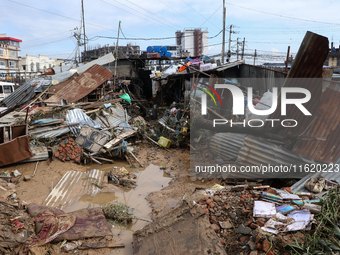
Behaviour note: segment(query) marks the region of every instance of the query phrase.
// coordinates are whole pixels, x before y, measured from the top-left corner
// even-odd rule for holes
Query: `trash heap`
[[[304,254],[327,254],[333,252],[340,251],[340,230],[338,226],[340,222],[338,211],[340,204],[339,198],[340,192],[340,186],[334,184],[325,192],[317,194],[310,192],[291,192],[290,187],[278,189],[267,186],[258,186],[250,184],[231,186],[222,186],[217,184],[210,189],[205,191],[207,196],[197,202],[208,216],[212,228],[218,236],[220,241],[228,253],[237,254]],[[313,251],[322,253],[307,253]]]

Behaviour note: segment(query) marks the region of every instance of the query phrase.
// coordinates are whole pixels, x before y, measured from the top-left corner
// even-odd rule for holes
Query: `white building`
[[[26,57],[19,57],[19,65],[20,71],[35,72],[44,72],[48,68],[54,68],[59,67],[61,63],[64,63],[64,60],[52,58],[46,55],[43,55],[39,54],[38,56],[29,54],[26,54]]]
[[[204,55],[208,55],[208,30],[206,29],[203,30],[200,28],[196,29],[185,29],[183,32],[179,31],[176,32],[176,42],[180,49],[179,48],[180,53],[179,57],[184,56],[191,56],[189,57]]]

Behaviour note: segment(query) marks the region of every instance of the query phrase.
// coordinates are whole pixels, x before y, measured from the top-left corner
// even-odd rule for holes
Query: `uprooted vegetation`
[[[132,212],[131,214],[132,209],[129,206],[119,202],[114,202],[116,203],[109,203],[103,206],[103,210],[104,214],[108,221],[112,221],[119,224],[127,224],[132,222]]]

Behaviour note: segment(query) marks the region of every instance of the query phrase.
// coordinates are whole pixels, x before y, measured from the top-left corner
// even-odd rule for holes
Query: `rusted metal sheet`
[[[48,195],[43,204],[44,205],[52,207],[56,207],[60,209],[64,209],[80,199],[83,195],[87,194],[93,196],[97,195],[100,191],[101,186],[105,172],[95,169],[87,172],[71,171],[67,172],[53,189],[49,195]]]
[[[308,131],[303,135],[312,138],[325,139],[323,140],[301,140],[295,145],[294,152],[298,153],[307,157],[313,158],[317,160],[329,163],[337,160],[340,156],[340,135],[340,102],[339,100],[340,96],[340,92],[327,88],[322,94],[321,99],[320,108]]]
[[[19,126],[14,126],[0,127],[0,166],[11,164],[27,159],[33,156],[32,150],[31,152],[30,148],[29,139],[26,135],[27,133],[27,125],[23,125]]]
[[[326,79],[332,79],[333,72],[333,68],[323,68],[322,75],[323,78]]]
[[[60,103],[61,99],[66,99],[70,103],[76,102],[92,92],[94,90],[114,75],[105,68],[96,64],[92,66],[76,78],[72,80],[63,88],[50,98],[44,102],[49,103]]]
[[[311,94],[311,100],[304,104],[304,106],[313,116],[305,116],[301,111],[297,109],[295,105],[287,105],[287,112],[286,116],[281,116],[281,99],[278,100],[278,106],[275,112],[270,117],[270,119],[277,119],[281,120],[286,119],[293,119],[299,122],[297,126],[283,129],[280,133],[281,134],[301,135],[311,123],[318,110],[320,102],[320,96],[322,92],[322,76],[323,70],[322,68],[328,54],[328,47],[329,43],[327,38],[317,34],[308,31],[305,36],[301,44],[298,52],[286,79],[283,86],[286,87],[295,87],[308,89]],[[301,93],[289,93],[289,99],[297,98],[301,98]],[[296,79],[298,78],[306,78],[304,79]],[[276,125],[280,125],[278,121]]]

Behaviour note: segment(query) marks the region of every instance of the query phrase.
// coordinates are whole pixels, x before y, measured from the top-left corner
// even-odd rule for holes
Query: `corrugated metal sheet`
[[[262,176],[257,173],[248,173],[248,178],[300,178],[304,177],[307,173],[299,173],[298,171],[294,172],[292,167],[307,164],[316,163],[316,161],[312,159],[297,154],[279,146],[272,143],[263,138],[260,138],[248,135],[244,138],[244,144],[240,150],[239,154],[236,161],[238,165],[260,166],[277,165],[289,166],[292,170],[289,172],[280,172],[266,173],[266,176]]]
[[[247,134],[225,133],[217,133],[211,138],[210,143],[210,149],[212,154],[225,161],[229,160],[236,159],[238,155],[240,150],[244,143],[244,139],[246,135]]]
[[[312,178],[321,177],[323,177],[328,180],[334,180],[340,183],[340,176],[339,172],[335,171],[334,172],[335,166],[332,170],[334,171],[320,172],[310,173],[293,185],[291,186],[291,190],[295,192],[309,192],[305,187],[304,185]],[[340,158],[334,163],[340,165]]]
[[[47,147],[38,147],[34,145],[30,145],[30,148],[33,154],[33,157],[30,158],[22,161],[19,163],[24,163],[40,161],[48,160],[49,157]]]
[[[10,108],[14,106],[18,103],[23,103],[28,101],[34,94],[35,90],[36,90],[43,86],[47,86],[51,84],[51,78],[49,77],[38,77],[40,78],[35,78],[30,80],[21,86],[7,97],[1,101],[9,108]]]
[[[340,135],[339,137],[340,131],[340,92],[328,88],[322,93],[321,97],[320,108],[317,115],[313,121],[307,132],[303,135],[312,138],[322,138],[326,141],[316,140],[299,140],[295,146],[293,151],[297,153],[314,159],[320,161],[326,162],[328,163],[333,162],[340,157]]]
[[[323,91],[327,89],[325,88],[329,88],[337,91],[340,91],[340,83],[339,81],[329,80],[323,80]]]
[[[210,71],[215,70],[219,72],[235,66],[238,66],[245,63],[245,60],[239,60],[232,62],[225,65],[221,67],[219,67],[216,69],[208,70]]]
[[[322,92],[322,70],[323,64],[327,57],[328,53],[328,40],[327,38],[308,31],[305,36],[301,44],[301,45],[283,86],[286,87],[294,87],[305,88],[309,90],[311,94],[311,100],[304,104],[304,107],[313,115],[311,116],[305,116],[301,111],[297,109],[295,105],[287,105],[287,112],[286,116],[281,116],[281,99],[278,100],[278,106],[275,112],[270,117],[270,119],[295,119],[299,124],[295,127],[293,127],[284,129],[279,133],[283,135],[286,134],[299,135],[303,133],[312,121],[318,110],[320,102],[320,96]],[[301,98],[300,93],[289,93],[289,98]],[[305,80],[297,79],[295,78],[306,78]]]
[[[88,69],[95,64],[103,66],[104,65],[113,62],[115,59],[112,53],[108,53],[110,54],[105,55],[102,57],[88,63],[84,65],[81,65],[77,68],[73,66],[72,67],[72,68],[76,69],[77,73],[80,74],[87,70]],[[62,73],[58,73],[52,76],[52,79],[57,80],[58,80],[60,84],[61,82],[65,81],[73,75],[73,72],[70,72],[71,67],[69,67],[65,68],[63,65],[63,71]],[[58,70],[58,68],[54,68],[57,70]]]
[[[45,101],[47,103],[59,103],[63,99],[67,100],[68,103],[76,102],[92,92],[94,90],[114,75],[105,68],[96,64],[92,66],[79,76],[76,78],[69,81],[71,82],[64,87],[50,98]]]
[[[69,127],[66,127],[58,129],[55,130],[47,131],[39,133],[35,133],[34,136],[34,137],[39,138],[52,138],[56,137],[69,133],[71,131]],[[39,131],[39,129],[34,129],[34,131]],[[45,128],[40,128],[43,129],[47,129]]]
[[[131,118],[125,111],[125,110],[121,104],[120,103],[116,103],[115,105],[110,107],[111,114],[107,113],[108,112],[103,111],[103,115],[104,113],[105,117],[101,117],[105,122],[107,119],[111,127],[119,126],[119,124],[123,123],[127,123]],[[96,122],[101,123],[102,123],[100,119],[97,117],[95,120]]]
[[[65,207],[70,206],[84,195],[87,194],[93,196],[97,195],[101,189],[99,188],[102,184],[103,178],[106,172],[95,169],[87,172],[71,171],[67,172],[53,189],[49,195],[48,195],[43,204],[50,207],[56,207],[60,209],[64,209]]]
[[[69,127],[73,133],[73,134],[78,135],[79,135],[80,130],[83,125],[87,125],[94,128],[99,128],[104,127],[101,125],[93,120],[88,116],[80,109],[74,109],[72,110],[68,110],[66,117],[66,120],[68,125],[76,123],[79,123],[79,125]]]

